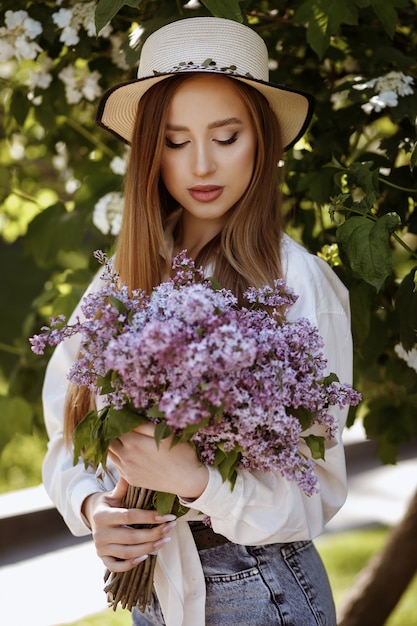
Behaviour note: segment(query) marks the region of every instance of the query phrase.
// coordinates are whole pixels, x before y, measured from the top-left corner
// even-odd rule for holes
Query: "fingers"
[[[126,494],[128,489],[128,483],[123,477],[119,477],[119,479],[116,485],[111,493],[111,497],[116,500],[121,502],[121,501]]]
[[[156,425],[151,422],[147,422],[143,424],[142,424],[134,429],[134,431],[148,437],[154,438],[155,434],[155,426]]]
[[[107,568],[114,572],[128,571],[146,558],[148,554],[157,552],[164,545],[170,541],[169,533],[176,526],[176,520],[157,525],[155,528],[147,528],[135,529],[123,527],[113,531],[111,536],[112,542],[110,543],[103,534],[95,539],[97,553]]]

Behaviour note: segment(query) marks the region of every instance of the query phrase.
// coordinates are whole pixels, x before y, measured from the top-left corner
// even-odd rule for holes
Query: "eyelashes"
[[[238,131],[235,131],[229,139],[221,141],[220,140],[216,140],[217,142],[218,143],[222,145],[229,145],[234,144],[238,137]]]
[[[165,143],[166,147],[173,149],[178,149],[184,146],[188,142],[176,143],[172,142],[170,139],[166,138],[165,139]]]
[[[228,139],[224,140],[214,139],[214,142],[220,145],[226,146],[227,145],[231,145],[237,141],[239,134],[236,130]],[[188,143],[188,141],[177,143],[174,142],[167,137],[166,136],[165,141],[166,148],[174,149],[180,149]]]

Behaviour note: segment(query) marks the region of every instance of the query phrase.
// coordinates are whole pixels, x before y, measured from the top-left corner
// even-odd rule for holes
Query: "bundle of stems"
[[[107,569],[104,578],[106,585],[104,590],[107,594],[107,600],[110,606],[115,611],[119,604],[123,609],[127,608],[130,612],[136,605],[143,613],[152,600],[153,579],[157,556],[156,554],[150,554],[146,560],[140,563],[132,569],[126,572],[112,572]],[[126,508],[134,508],[147,509],[151,507],[155,491],[129,485],[127,492],[122,502],[122,506]]]

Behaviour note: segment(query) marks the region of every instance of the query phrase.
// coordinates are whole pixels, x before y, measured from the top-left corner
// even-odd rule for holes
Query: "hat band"
[[[173,67],[165,71],[161,71],[153,70],[153,74],[156,76],[173,73],[200,71],[211,71],[228,75],[234,75],[248,78],[253,80],[253,76],[248,72],[244,74],[239,73],[235,65],[225,66],[218,67],[216,62],[210,58],[204,61],[203,63],[199,64],[192,61],[186,62],[184,61]]]

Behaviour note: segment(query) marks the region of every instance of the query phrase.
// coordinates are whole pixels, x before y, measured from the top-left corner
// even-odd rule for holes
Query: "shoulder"
[[[297,294],[298,299],[291,311],[292,316],[314,317],[324,314],[337,314],[349,317],[349,294],[347,289],[329,265],[322,259],[312,254],[284,233],[281,250],[283,276],[287,284]]]

